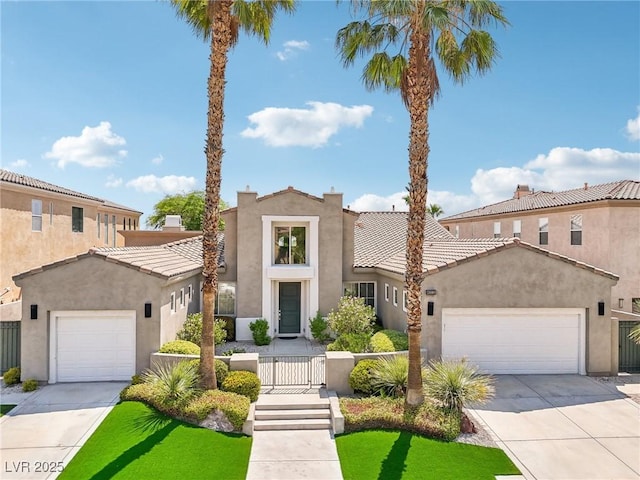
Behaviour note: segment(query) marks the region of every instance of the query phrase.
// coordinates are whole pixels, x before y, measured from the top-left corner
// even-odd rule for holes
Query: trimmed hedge
[[[247,397],[236,393],[218,390],[207,390],[201,395],[189,403],[184,410],[187,417],[195,419],[199,422],[205,419],[209,414],[215,410],[222,411],[234,427],[235,430],[241,430],[244,423],[249,413],[250,401]]]
[[[20,382],[21,371],[19,367],[12,367],[7,370],[3,375],[3,380],[6,385],[14,385]]]
[[[220,388],[222,383],[226,377],[229,371],[229,368],[225,362],[219,359],[214,359],[214,365],[216,376],[216,382],[218,387]],[[189,360],[189,362],[195,365],[198,371],[200,366],[200,359]]]
[[[376,353],[400,351],[408,350],[408,335],[402,332],[393,330],[381,330],[373,335],[370,341],[371,350]]]
[[[38,381],[34,379],[28,379],[23,382],[22,387],[23,392],[28,392],[35,391],[38,387]]]
[[[349,375],[349,384],[352,389],[367,394],[371,394],[373,390],[371,372],[378,364],[378,360],[368,359],[364,359],[359,361]]]
[[[335,341],[327,345],[327,351],[348,351],[354,353],[365,353],[369,351],[369,347],[370,335],[366,333],[346,333],[337,337]]]
[[[176,354],[200,355],[200,347],[196,344],[192,342],[184,340],[176,340],[165,343],[159,350],[159,353]]]
[[[261,386],[259,378],[255,373],[247,371],[231,371],[226,377],[221,386],[221,389],[225,391],[232,392],[248,397],[252,403],[253,402],[257,401]]]

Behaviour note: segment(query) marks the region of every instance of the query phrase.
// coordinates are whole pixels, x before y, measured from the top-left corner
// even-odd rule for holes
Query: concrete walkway
[[[508,376],[497,376],[496,397],[489,403],[471,410],[474,417],[490,431],[498,444],[518,466],[527,480],[569,480],[640,479],[640,406],[612,385],[588,377],[575,375],[530,375]],[[626,384],[625,389],[634,391],[632,384]]]
[[[29,395],[14,394],[2,395],[2,402],[8,404],[18,403],[16,407],[0,419],[0,476],[3,480],[24,479],[38,480],[56,478],[63,469],[100,424],[119,399],[119,393],[129,383],[121,382],[101,382],[97,383],[65,383],[43,386]]]

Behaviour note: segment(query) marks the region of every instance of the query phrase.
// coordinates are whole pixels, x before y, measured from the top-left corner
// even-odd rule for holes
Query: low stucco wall
[[[22,317],[22,301],[17,301],[9,303],[0,304],[0,321],[20,321]]]

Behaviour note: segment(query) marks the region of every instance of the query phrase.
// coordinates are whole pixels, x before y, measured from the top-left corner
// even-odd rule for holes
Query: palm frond
[[[407,62],[404,56],[398,55],[391,57],[385,52],[380,52],[374,54],[364,68],[362,77],[365,87],[369,90],[373,90],[382,86],[388,92],[400,89],[405,75]]]

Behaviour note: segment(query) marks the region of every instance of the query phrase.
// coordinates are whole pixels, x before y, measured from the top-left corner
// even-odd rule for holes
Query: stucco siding
[[[201,275],[196,275],[187,279],[167,285],[163,287],[160,294],[161,302],[161,315],[160,346],[165,343],[176,339],[176,334],[182,327],[188,315],[200,311],[200,293],[199,288]],[[171,295],[175,294],[175,306],[173,312],[171,309]],[[184,295],[184,301],[182,305],[180,299],[181,291]],[[191,286],[191,298],[189,295],[189,286]]]

